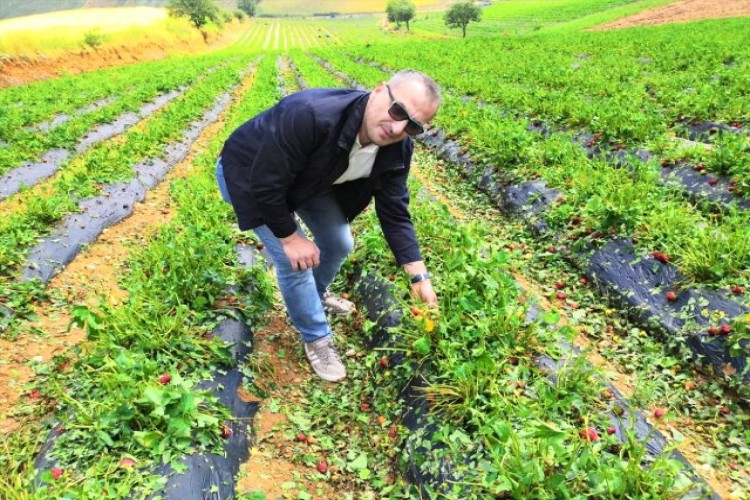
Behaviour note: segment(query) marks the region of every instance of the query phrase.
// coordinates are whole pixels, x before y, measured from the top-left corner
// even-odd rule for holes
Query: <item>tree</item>
[[[255,16],[258,2],[258,0],[238,0],[238,9],[246,13],[250,17]]]
[[[390,0],[387,5],[386,11],[388,22],[396,22],[398,29],[402,22],[406,23],[407,31],[409,30],[409,22],[416,14],[416,9],[414,3],[410,0]]]
[[[461,2],[453,5],[446,13],[444,17],[445,23],[449,28],[462,28],[463,32],[464,39],[466,35],[466,26],[472,21],[479,22],[481,18],[481,9],[471,2]]]
[[[220,24],[221,20],[218,6],[215,4],[214,0],[168,0],[168,11],[171,16],[178,17],[188,17],[193,25],[199,30],[210,21]]]

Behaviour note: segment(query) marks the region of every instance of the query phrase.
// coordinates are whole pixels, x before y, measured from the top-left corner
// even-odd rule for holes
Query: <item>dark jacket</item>
[[[399,264],[422,260],[414,230],[408,210],[409,196],[406,184],[413,148],[411,139],[379,148],[370,177],[332,185],[348,168],[349,155],[362,122],[366,104],[370,94],[361,91],[340,89],[311,89],[287,96],[276,105],[245,123],[232,133],[225,143],[221,155],[225,178],[240,229],[245,230],[264,224],[279,238],[291,235],[297,228],[292,213],[314,197],[332,188],[347,220],[351,221],[366,208],[372,197],[384,235]]]

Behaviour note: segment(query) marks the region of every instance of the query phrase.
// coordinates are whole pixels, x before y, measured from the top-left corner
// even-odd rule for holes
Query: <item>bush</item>
[[[89,31],[84,34],[84,45],[88,46],[92,48],[98,48],[106,41],[108,37],[97,29],[94,29]]]
[[[237,9],[232,12],[235,18],[240,22],[244,21],[247,17],[248,17],[246,13],[241,10]]]

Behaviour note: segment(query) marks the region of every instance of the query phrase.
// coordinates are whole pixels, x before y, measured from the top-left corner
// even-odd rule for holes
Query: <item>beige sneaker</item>
[[[322,302],[325,311],[330,314],[346,316],[351,315],[356,310],[356,306],[350,301],[330,293],[331,292],[326,292]]]
[[[337,352],[331,334],[327,336],[311,342],[306,342],[304,346],[306,356],[310,362],[313,369],[320,378],[327,381],[334,382],[344,379],[346,376],[345,368]]]

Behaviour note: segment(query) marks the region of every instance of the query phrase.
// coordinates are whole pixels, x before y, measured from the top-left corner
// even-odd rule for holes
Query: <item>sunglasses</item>
[[[422,123],[412,118],[401,103],[395,99],[388,84],[386,84],[389,97],[392,101],[390,106],[388,109],[388,113],[393,120],[400,121],[408,120],[408,123],[404,129],[407,134],[411,136],[419,135],[425,132],[425,125]]]

